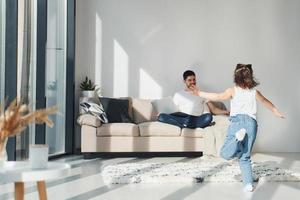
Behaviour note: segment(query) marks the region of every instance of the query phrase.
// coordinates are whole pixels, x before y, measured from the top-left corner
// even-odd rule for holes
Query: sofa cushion
[[[96,117],[90,114],[82,114],[84,115],[80,115],[77,120],[77,123],[82,126],[82,125],[86,125],[94,127],[98,127],[101,126],[101,121]]]
[[[129,102],[128,107],[128,114],[130,118],[130,120],[131,118],[133,123],[133,118],[132,103],[132,99],[134,98],[130,97],[120,97],[120,99],[124,99],[128,100],[128,104]]]
[[[214,115],[213,117],[213,121],[215,121],[215,125],[207,127],[204,129],[205,135],[203,139],[204,139],[204,154],[209,155],[218,156],[220,155],[220,151],[224,143],[224,139],[226,138],[228,126],[229,126],[229,117],[224,115]]]
[[[97,136],[130,136],[132,137],[139,136],[139,132],[138,125],[131,123],[107,123],[109,124],[104,124],[101,126],[97,128]]]
[[[132,108],[133,114],[134,120],[133,118],[134,123],[138,124],[144,122],[152,121],[156,121],[157,117],[157,114],[154,109],[151,103],[151,100],[139,99],[134,99],[136,98],[132,99]]]
[[[211,127],[217,127],[219,126],[227,128],[229,124],[229,117],[225,115],[213,115],[213,120],[215,123],[215,125]]]
[[[215,101],[210,101],[213,105],[214,103],[214,106],[222,110],[227,110],[227,109],[224,103],[223,102]]]
[[[127,123],[131,123],[132,121],[132,120],[129,115],[129,100],[127,99],[120,99],[112,98],[102,97],[101,96],[100,101],[103,106],[105,112],[107,116],[108,120],[109,123],[122,122]]]
[[[179,127],[172,125],[160,122],[143,122],[145,123],[141,123],[137,126],[139,126],[140,136],[180,136],[181,129]]]
[[[193,129],[187,128],[183,128],[181,132],[181,136],[186,137],[196,137],[203,138],[205,133],[204,129],[202,128],[197,128]]]

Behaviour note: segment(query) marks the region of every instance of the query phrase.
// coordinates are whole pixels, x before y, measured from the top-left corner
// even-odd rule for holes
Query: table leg
[[[24,200],[24,182],[15,182],[15,200]]]
[[[45,181],[38,181],[37,184],[39,196],[40,200],[47,200],[47,196],[46,187]]]

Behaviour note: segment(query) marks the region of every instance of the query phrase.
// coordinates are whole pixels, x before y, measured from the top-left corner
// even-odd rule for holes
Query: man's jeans
[[[203,128],[209,125],[212,121],[212,114],[208,113],[199,116],[195,116],[189,115],[181,112],[177,112],[175,113],[169,114],[161,113],[158,118],[158,121],[165,123],[171,124],[177,126],[178,126],[181,128]]]
[[[235,116],[229,118],[231,122],[228,128],[228,132],[223,146],[222,146],[220,154],[224,159],[229,160],[235,157],[239,157],[239,163],[241,171],[243,183],[246,184],[253,184],[252,170],[250,157],[252,148],[256,137],[257,129],[257,121],[249,116],[244,114],[239,114]],[[235,133],[243,128],[246,130],[246,135],[242,141],[238,141],[235,137]]]

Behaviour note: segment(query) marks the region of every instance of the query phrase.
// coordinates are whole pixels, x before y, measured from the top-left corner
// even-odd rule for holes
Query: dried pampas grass
[[[48,118],[48,116],[57,112],[57,106],[53,107],[31,111],[26,104],[22,104],[16,100],[15,100],[10,103],[10,104],[5,111],[1,105],[0,118],[0,141],[4,141],[9,137],[14,136],[22,132],[29,124],[34,123],[41,124],[45,123],[49,126],[51,127],[54,125],[52,121]]]

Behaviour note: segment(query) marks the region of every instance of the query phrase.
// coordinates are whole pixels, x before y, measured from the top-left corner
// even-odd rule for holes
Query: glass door
[[[59,111],[56,115],[50,116],[54,123],[54,127],[51,128],[46,126],[46,142],[49,146],[49,155],[55,155],[65,153],[65,144],[66,108],[66,62],[66,44],[67,23],[66,25],[67,17],[67,0],[52,0],[47,2],[47,31],[46,54],[46,82],[45,86],[46,100],[46,107],[57,106]]]
[[[36,45],[37,9],[37,4],[35,0],[26,0],[18,2],[18,35],[17,46],[18,44],[17,53],[17,98],[22,101],[22,103],[28,104],[31,110],[35,110],[36,100]],[[29,144],[35,144],[35,125],[31,124],[24,132],[16,137],[16,159],[21,160],[26,159],[28,155]]]

